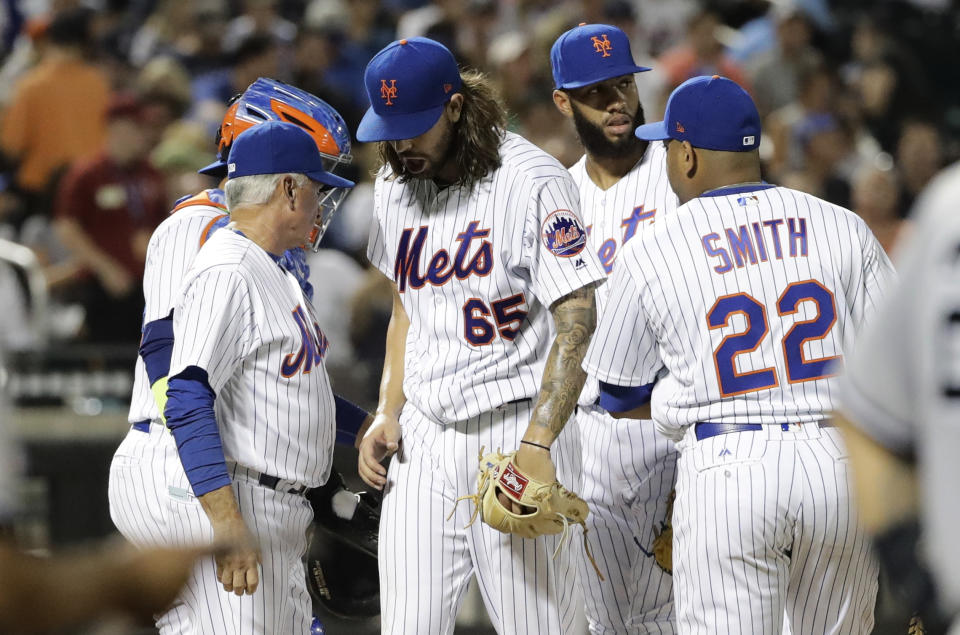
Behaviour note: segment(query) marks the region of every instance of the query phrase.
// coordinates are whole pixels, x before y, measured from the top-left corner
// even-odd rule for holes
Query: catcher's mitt
[[[537,480],[526,474],[514,464],[515,452],[505,455],[498,451],[484,455],[482,448],[479,459],[478,490],[476,494],[460,497],[457,501],[472,500],[475,506],[468,527],[474,523],[479,514],[483,522],[504,533],[515,534],[525,538],[535,538],[545,535],[563,534],[555,552],[555,557],[566,538],[570,523],[581,525],[586,535],[585,520],[589,513],[588,504],[557,481],[548,483]],[[502,504],[497,493],[503,493],[506,497],[528,509],[527,513],[514,513]],[[584,534],[584,544],[591,562],[593,561]],[[454,509],[447,520],[453,517]]]
[[[672,491],[668,500],[665,517],[659,529],[654,527],[654,537],[652,552],[657,565],[665,572],[672,575],[672,542],[673,534],[672,521],[673,505],[675,497],[675,491]]]

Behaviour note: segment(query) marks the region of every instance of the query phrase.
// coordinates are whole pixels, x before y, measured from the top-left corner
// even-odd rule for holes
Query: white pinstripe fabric
[[[239,597],[224,590],[217,580],[214,559],[210,557],[199,562],[173,606],[158,618],[157,625],[162,635],[266,635],[279,634],[302,635],[309,632],[312,617],[311,604],[302,560],[307,548],[306,533],[313,516],[312,508],[303,496],[271,490],[241,477],[235,477],[232,485],[244,521],[260,545],[262,556],[260,585],[254,594]],[[185,475],[171,479],[164,503],[167,518],[166,543],[180,546],[208,544],[213,537],[209,521],[199,502],[192,495]]]
[[[800,361],[842,357],[877,304],[893,273],[888,258],[860,217],[806,194],[779,188],[693,199],[624,249],[611,282],[610,305],[600,321],[583,366],[600,380],[623,386],[656,385],[650,402],[658,428],[675,439],[681,439],[674,521],[674,590],[680,632],[781,633],[785,614],[793,632],[870,632],[877,569],[851,511],[847,465],[832,435],[814,425],[834,409],[836,365],[815,377],[790,382],[785,339],[797,324],[818,324],[801,343]],[[720,364],[733,364],[733,377],[763,370],[778,379],[775,384],[724,396]],[[765,429],[693,441],[693,423],[766,423]],[[790,312],[779,307],[786,287],[814,281],[830,295],[826,306],[803,297]],[[707,314],[727,295],[739,301],[721,327],[709,328]],[[751,324],[744,316],[753,302],[766,317]],[[818,318],[833,305],[836,319],[825,327]],[[795,426],[781,434],[779,424],[805,422],[800,435]],[[732,240],[744,240],[739,260],[734,257]],[[748,343],[735,339],[747,333],[761,335]],[[726,266],[718,251],[727,248]]]
[[[539,389],[544,363],[552,341],[552,320],[547,309],[554,301],[588,284],[605,277],[593,253],[585,248],[574,257],[558,257],[545,248],[542,234],[544,222],[556,210],[568,210],[579,216],[578,194],[568,172],[557,161],[521,137],[508,133],[501,147],[502,165],[468,190],[460,186],[439,190],[433,181],[414,180],[404,183],[378,176],[375,187],[375,215],[368,248],[369,261],[398,285],[405,310],[411,321],[405,353],[404,393],[418,408],[441,423],[459,422],[516,399],[535,397]],[[479,253],[481,241],[488,241],[492,269],[484,275],[452,276],[439,286],[428,282],[418,289],[397,278],[396,267],[402,234],[427,229],[422,255],[413,268],[424,277],[432,258],[450,264],[461,243],[457,239],[471,224],[490,233],[469,243],[468,260]],[[486,318],[493,325],[493,302],[519,295],[524,299],[516,308],[529,312],[523,320],[509,325],[519,330],[511,339],[497,334],[485,345],[472,345],[466,338],[465,304],[476,298],[489,310]]]
[[[586,614],[591,634],[674,633],[672,578],[658,567],[652,556],[653,531],[665,521],[666,505],[675,480],[676,452],[672,443],[657,434],[651,421],[616,420],[594,405],[599,395],[599,382],[591,376],[584,385],[578,415],[583,447],[583,497],[590,506],[588,540],[607,581],[600,582],[585,556],[581,558],[581,574],[586,602]],[[614,185],[604,191],[593,182],[586,170],[586,155],[569,170],[578,187],[583,218],[590,230],[590,244],[608,275],[623,245],[650,230],[656,219],[674,213],[678,203],[666,176],[665,149],[661,143],[651,143],[638,163]],[[610,285],[601,285],[596,292],[598,315],[604,314]]]
[[[335,431],[335,414],[332,390],[321,358],[312,369],[303,364],[287,378],[282,375],[283,364],[301,352],[325,348],[311,308],[294,276],[285,271],[254,243],[233,231],[220,230],[202,247],[184,283],[182,295],[174,314],[174,342],[169,375],[173,377],[190,365],[206,370],[210,385],[217,395],[216,413],[226,459],[263,473],[315,487],[325,482],[329,474]],[[306,331],[302,331],[295,317],[296,310],[303,310]]]
[[[868,634],[873,630],[878,570],[865,534],[857,528],[848,465],[839,431],[804,423],[785,432],[778,426],[766,426],[762,431],[733,433],[696,441],[692,428],[682,442],[674,514],[674,559],[678,628],[682,633],[780,634],[786,617],[792,633]]]
[[[556,558],[552,558],[560,536],[547,536],[532,540],[500,533],[478,520],[465,530],[473,511],[468,501],[460,503],[451,521],[446,520],[459,496],[476,493],[478,457],[481,449],[516,448],[532,408],[527,399],[519,404],[510,404],[462,422],[440,425],[408,402],[402,413],[403,443],[401,453],[390,461],[380,524],[381,625],[383,634],[434,635],[451,633],[470,578],[475,574],[491,621],[499,634],[572,633],[576,610],[582,600],[574,551],[583,550],[580,527],[573,528]],[[552,447],[560,481],[575,491],[579,486],[579,438],[571,422]]]

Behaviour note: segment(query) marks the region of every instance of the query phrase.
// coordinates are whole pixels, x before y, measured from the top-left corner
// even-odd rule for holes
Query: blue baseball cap
[[[750,95],[734,81],[717,75],[694,77],[684,82],[672,92],[666,105],[664,120],[639,126],[635,131],[637,138],[649,141],[671,139],[690,142],[693,147],[711,150],[731,152],[744,152],[756,149],[761,141],[761,127],[760,116]]]
[[[361,142],[387,141],[415,138],[429,130],[439,119],[447,102],[461,87],[460,70],[451,52],[439,42],[423,37],[414,37],[393,42],[376,54],[367,65],[364,75],[366,91],[371,104],[358,127],[356,137]]]
[[[610,25],[581,23],[580,25],[563,33],[552,46],[550,55],[553,77],[557,89],[569,89],[578,88],[617,77],[652,70],[647,67],[638,66],[634,62],[628,37],[621,29]]]
[[[255,126],[241,133],[234,141],[227,160],[227,178],[232,179],[245,176],[290,173],[303,174],[315,181],[332,187],[349,188],[354,186],[353,182],[327,172],[323,166],[323,158],[313,138],[301,127],[291,123],[276,121],[269,121]]]

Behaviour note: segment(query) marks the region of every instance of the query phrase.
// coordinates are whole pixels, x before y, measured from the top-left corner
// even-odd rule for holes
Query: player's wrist
[[[529,440],[525,439],[521,441],[521,445],[525,445],[549,453],[550,449],[549,445],[544,444]]]

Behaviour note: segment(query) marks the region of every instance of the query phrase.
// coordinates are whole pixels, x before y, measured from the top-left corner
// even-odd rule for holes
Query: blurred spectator
[[[296,25],[280,16],[277,12],[277,0],[242,0],[242,13],[228,23],[223,38],[223,47],[228,53],[234,51],[238,44],[247,40],[252,36],[264,36],[272,38],[277,46],[291,46],[296,36],[297,30]]]
[[[888,167],[884,169],[875,164],[862,167],[854,177],[851,198],[851,209],[863,218],[887,253],[891,253],[902,232],[905,222],[902,218],[903,214],[899,208],[900,202],[899,186],[895,172]]]
[[[803,150],[797,143],[799,136],[795,129],[811,115],[828,114],[832,112],[832,97],[835,92],[835,81],[829,69],[823,64],[815,64],[798,69],[798,94],[797,99],[770,114],[764,122],[764,137],[772,146],[772,152],[768,164],[769,172],[775,180],[783,173],[801,169],[803,165]]]
[[[658,62],[668,79],[667,93],[690,77],[705,75],[721,75],[734,81],[750,92],[751,87],[744,73],[739,66],[726,56],[723,45],[717,37],[717,32],[721,25],[718,15],[711,9],[700,9],[688,22],[684,41],[661,55]]]
[[[172,209],[178,199],[217,185],[213,178],[196,172],[215,160],[215,154],[210,151],[210,138],[203,126],[191,121],[181,121],[166,127],[162,140],[150,154],[152,165],[163,173],[166,186],[165,209]]]
[[[943,149],[939,132],[933,124],[918,120],[910,120],[903,125],[897,145],[896,162],[903,186],[900,202],[900,214],[905,217],[913,206],[914,200],[944,165]]]
[[[49,194],[58,172],[76,159],[88,156],[102,145],[104,137],[103,115],[109,96],[109,82],[98,68],[84,59],[84,53],[90,41],[91,10],[70,8],[55,15],[48,29],[49,42],[38,65],[26,73],[18,84],[9,107],[5,112],[0,130],[0,148],[6,157],[17,164],[15,184],[26,195],[28,212],[46,213],[49,208]]]
[[[640,60],[647,56],[657,57],[682,39],[690,19],[699,10],[699,3],[695,0],[634,0],[638,15],[638,25],[641,30],[640,39],[644,46],[631,48]]]
[[[155,57],[168,55],[180,60],[193,75],[201,74],[222,67],[226,61],[222,46],[223,33],[226,27],[226,19],[218,0],[199,0],[195,2],[184,2],[180,0],[160,0],[155,10],[131,38],[129,57],[131,63],[139,68]]]
[[[751,79],[754,89],[754,97],[758,110],[763,117],[795,100],[799,91],[799,76],[802,69],[812,67],[822,62],[822,55],[811,46],[812,27],[805,14],[797,8],[779,3],[774,5],[772,12],[776,21],[776,44],[774,48],[761,55],[752,62]]]
[[[145,130],[148,134],[148,146],[152,147],[159,143],[167,127],[187,113],[191,103],[191,90],[190,77],[185,68],[171,56],[155,57],[143,67],[137,76],[135,84],[136,92],[143,105]]]
[[[57,196],[55,227],[62,241],[85,268],[85,275],[79,280],[74,290],[87,311],[86,320],[87,334],[90,341],[134,343],[138,342],[142,308],[142,297],[138,283],[142,276],[147,243],[153,230],[164,218],[167,210],[163,177],[147,160],[147,137],[142,126],[143,110],[141,104],[130,96],[117,96],[111,103],[108,113],[107,140],[102,152],[91,160],[75,164],[64,178]]]
[[[803,152],[803,165],[801,169],[786,173],[782,178],[783,185],[809,193],[838,205],[850,207],[850,179],[855,161],[849,129],[841,124],[834,115],[825,113],[816,113],[809,115],[796,126],[794,133],[796,137],[795,143]]]
[[[278,77],[278,49],[273,39],[269,36],[253,35],[237,45],[230,64],[226,67],[205,73],[195,78],[192,84],[192,91],[194,103],[193,118],[209,124],[214,131],[219,124],[225,111],[225,104],[234,96],[242,92],[259,77]]]
[[[49,18],[43,17],[29,20],[24,25],[23,31],[14,41],[12,49],[3,61],[0,67],[0,106],[6,107],[12,98],[14,86],[22,75],[37,63],[42,57],[48,41]]]

